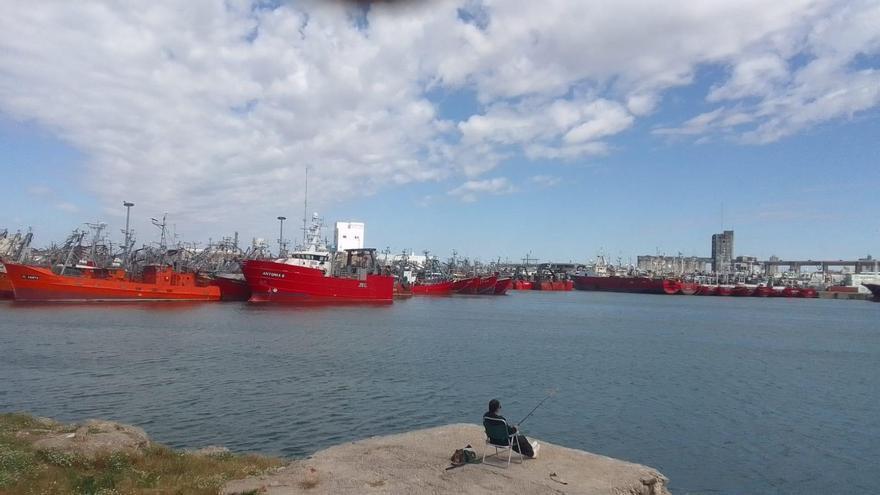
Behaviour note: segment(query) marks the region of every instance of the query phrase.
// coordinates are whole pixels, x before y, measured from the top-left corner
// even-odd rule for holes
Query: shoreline
[[[0,465],[0,493],[18,493],[15,489],[44,487],[44,493],[66,493],[92,489],[117,490],[134,494],[170,491],[186,494],[221,493],[225,495],[368,494],[453,493],[472,495],[506,492],[544,494],[574,493],[588,495],[669,495],[667,478],[654,468],[557,445],[538,439],[542,447],[536,459],[518,460],[517,454],[508,468],[505,455],[488,457],[485,463],[480,463],[485,445],[482,427],[471,424],[453,424],[389,435],[377,436],[325,448],[304,459],[283,459],[254,454],[233,454],[223,447],[211,446],[196,450],[174,450],[152,442],[141,428],[97,419],[70,424],[18,413],[0,413],[0,454],[9,461]],[[449,470],[451,453],[470,444],[477,451],[477,462]]]

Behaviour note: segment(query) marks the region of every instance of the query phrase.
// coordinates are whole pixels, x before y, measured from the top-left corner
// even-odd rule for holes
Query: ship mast
[[[304,202],[303,225],[302,229],[303,233],[303,244],[304,246],[309,242],[308,235],[307,221],[309,216],[308,213],[308,176],[309,168],[310,167],[306,166],[305,171],[305,183]]]
[[[157,218],[151,218],[152,224],[160,229],[161,234],[160,235],[159,249],[161,254],[161,264],[165,265],[167,254],[167,212],[163,216],[161,223]]]

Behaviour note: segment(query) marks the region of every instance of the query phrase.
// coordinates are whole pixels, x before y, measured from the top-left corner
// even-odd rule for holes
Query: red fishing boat
[[[3,265],[0,265],[0,299],[12,299],[14,294],[13,287],[6,273],[3,269]]]
[[[655,278],[634,276],[598,276],[576,275],[573,276],[574,286],[577,290],[641,293],[666,294],[673,294],[679,291],[680,287],[677,282],[671,280]]]
[[[745,284],[737,284],[732,291],[732,296],[745,297],[749,297],[755,294],[756,290],[756,286],[749,285]]]
[[[756,297],[772,297],[774,294],[774,290],[772,287],[764,285],[758,285],[752,295]]]
[[[251,302],[295,302],[300,303],[323,302],[391,302],[393,298],[395,279],[392,275],[383,275],[376,273],[375,249],[351,249],[337,254],[338,263],[331,263],[327,266],[320,260],[321,268],[305,266],[301,264],[302,258],[296,258],[285,262],[257,260],[248,260],[243,263],[243,273],[252,291]]]
[[[818,298],[818,291],[811,287],[802,287],[799,292],[798,297],[805,298]]]
[[[243,274],[235,273],[218,273],[204,279],[208,284],[217,286],[220,291],[220,300],[225,301],[247,301],[251,295],[251,289],[244,278]]]
[[[800,289],[796,287],[790,286],[783,288],[780,294],[781,297],[789,297],[787,298],[796,297],[800,297]]]
[[[682,281],[680,284],[680,290],[682,294],[687,295],[695,295],[697,292],[700,286],[697,282],[688,282]]]
[[[480,277],[470,277],[454,281],[452,287],[452,292],[460,294],[473,294],[477,292],[480,281]]]
[[[406,283],[399,280],[395,280],[393,287],[393,299],[403,299],[413,297],[414,294],[412,286]]]
[[[735,286],[731,285],[722,284],[717,286],[717,290],[715,295],[720,296],[732,296],[734,287]]]
[[[520,279],[518,279],[513,282],[512,289],[515,290],[531,290],[533,286],[531,281]]]
[[[22,301],[214,301],[220,300],[220,289],[215,286],[205,286],[198,283],[195,274],[178,272],[167,266],[152,265],[144,267],[142,276],[137,279],[131,279],[125,271],[120,269],[102,269],[86,266],[79,266],[80,276],[54,274],[50,269],[11,263],[5,263],[7,272],[13,287],[15,299]]]
[[[513,280],[510,278],[504,277],[506,278],[499,278],[496,283],[494,289],[494,295],[505,295],[508,290],[510,289],[513,284]]]
[[[479,278],[479,283],[478,287],[476,291],[477,294],[493,294],[498,277],[494,275]]]
[[[574,285],[573,281],[569,280],[555,280],[550,283],[549,288],[546,286],[542,286],[542,290],[565,291],[569,291],[573,290]]]
[[[567,274],[563,271],[558,270],[554,265],[545,263],[545,264],[538,265],[532,285],[532,290],[551,291],[569,291],[574,288],[574,284],[569,278]]]
[[[677,294],[681,292],[681,284],[678,280],[670,279],[664,279],[662,283],[663,290],[665,294],[672,295]]]
[[[450,295],[453,291],[453,286],[454,282],[450,280],[438,280],[434,281],[428,280],[418,281],[413,285],[412,290],[413,294],[418,295]]]
[[[717,294],[718,286],[709,284],[700,284],[697,290],[696,295],[705,296],[713,296]]]

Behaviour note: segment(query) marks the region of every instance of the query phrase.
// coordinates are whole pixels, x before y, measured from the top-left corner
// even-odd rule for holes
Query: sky
[[[139,244],[159,240],[149,219],[166,213],[181,241],[204,243],[239,231],[240,239],[264,238],[276,246],[279,214],[289,218],[285,238],[299,239],[307,166],[309,210],[319,212],[329,226],[336,220],[365,221],[368,246],[481,259],[583,261],[600,254],[629,261],[641,254],[709,255],[711,234],[728,228],[736,231],[735,255],[808,259],[880,256],[880,218],[877,213],[880,153],[880,4],[874,0],[717,0],[712,2],[519,0],[488,0],[367,2],[206,0],[150,2],[135,9],[124,2],[32,2],[0,0],[0,180],[7,186],[0,200],[0,229],[33,229],[37,247],[57,242],[85,222],[105,221],[118,242],[124,225],[123,201],[133,201],[132,221]]]

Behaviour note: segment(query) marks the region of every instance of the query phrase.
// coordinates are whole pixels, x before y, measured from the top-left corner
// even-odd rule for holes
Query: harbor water
[[[339,442],[453,422],[479,422],[489,399],[498,397],[509,420],[517,421],[554,387],[558,392],[522,426],[525,432],[547,441],[652,466],[669,476],[675,494],[751,494],[870,493],[876,490],[876,469],[880,448],[880,304],[850,301],[525,291],[502,297],[465,296],[409,299],[383,306],[297,307],[235,303],[196,304],[40,305],[0,302],[0,412],[26,411],[67,421],[98,417],[142,426],[155,440],[180,448],[220,444],[237,451],[254,451],[298,457]]]

